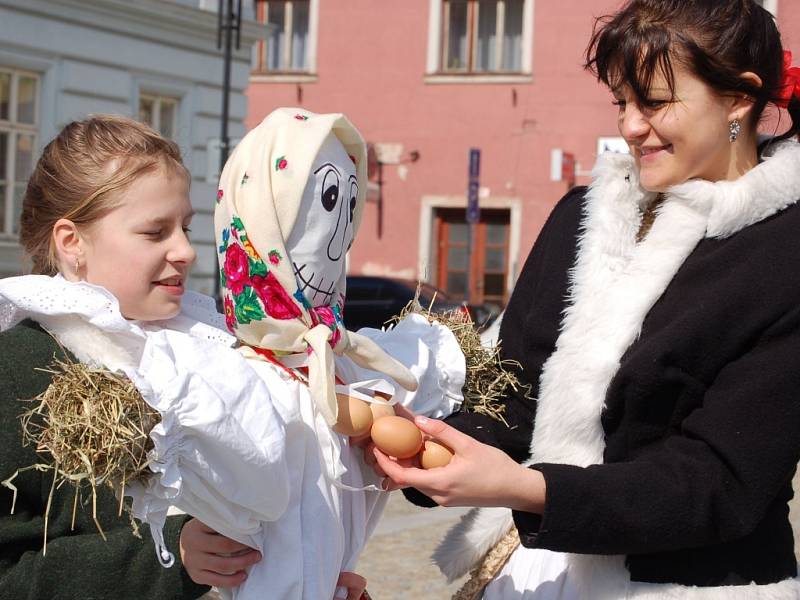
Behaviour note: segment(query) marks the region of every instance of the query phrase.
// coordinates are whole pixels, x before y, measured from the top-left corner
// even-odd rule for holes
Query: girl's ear
[[[729,121],[736,119],[743,121],[748,117],[753,107],[754,101],[752,97],[745,95],[736,95],[731,97],[732,102],[729,117]],[[746,81],[756,87],[762,87],[763,83],[761,79],[757,74],[748,71],[741,74],[740,78]]]
[[[69,281],[81,281],[80,273],[85,266],[83,262],[84,256],[84,240],[74,222],[61,218],[53,225],[53,241],[56,259],[61,274]]]

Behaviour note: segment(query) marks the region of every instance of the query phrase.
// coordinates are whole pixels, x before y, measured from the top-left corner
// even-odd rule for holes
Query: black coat
[[[793,143],[778,157],[755,169],[730,189],[697,181],[668,196],[648,238],[638,246],[633,240],[647,195],[640,191],[628,159],[615,158],[591,188],[575,188],[556,206],[527,260],[506,311],[501,329],[503,356],[521,363],[520,376],[533,386],[533,400],[509,396],[510,431],[477,415],[455,414],[449,423],[501,448],[519,460],[531,449],[532,461],[548,482],[544,515],[513,512],[523,545],[582,555],[624,555],[630,581],[710,587],[776,583],[798,575],[787,503],[793,496],[791,483],[800,454],[800,211],[800,149]],[[785,587],[788,598],[799,589]]]

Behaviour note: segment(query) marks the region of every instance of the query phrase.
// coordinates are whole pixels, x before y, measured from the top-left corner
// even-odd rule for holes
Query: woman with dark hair
[[[531,252],[509,303],[501,330],[504,358],[519,362],[518,377],[532,386],[532,395],[512,394],[507,400],[508,430],[478,415],[456,414],[445,422],[416,418],[420,429],[450,445],[456,453],[449,466],[424,472],[373,450],[379,468],[399,486],[412,486],[440,505],[492,506],[471,512],[436,552],[445,573],[454,577],[483,561],[461,598],[508,599],[798,599],[800,589],[787,504],[800,451],[800,150],[796,139],[800,123],[800,69],[791,67],[772,16],[752,0],[631,0],[615,14],[599,21],[587,50],[586,66],[610,88],[619,112],[618,126],[632,153],[601,155],[588,188],[575,188],[557,204]],[[789,130],[758,147],[757,127],[770,103],[789,112]],[[419,502],[426,500],[416,491],[406,491]]]

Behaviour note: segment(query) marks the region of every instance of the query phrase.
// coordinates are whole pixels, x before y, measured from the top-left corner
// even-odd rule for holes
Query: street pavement
[[[430,558],[436,546],[447,531],[469,509],[459,508],[420,508],[407,501],[400,491],[392,493],[383,516],[360,558],[356,571],[367,579],[369,593],[374,600],[449,600],[464,582],[464,578],[449,584]]]

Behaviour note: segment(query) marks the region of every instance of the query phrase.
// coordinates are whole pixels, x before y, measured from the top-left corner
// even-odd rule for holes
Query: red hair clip
[[[788,108],[790,102],[793,97],[800,97],[800,67],[792,67],[792,52],[788,50],[784,52],[784,62],[783,79],[778,100],[774,103],[781,108]]]

